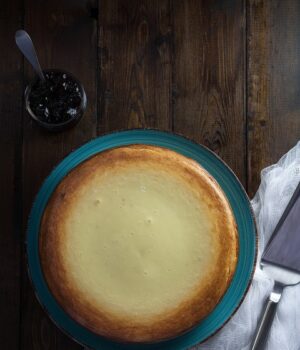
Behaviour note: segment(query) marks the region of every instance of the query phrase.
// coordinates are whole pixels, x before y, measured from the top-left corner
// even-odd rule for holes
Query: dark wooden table
[[[0,136],[1,181],[0,282],[0,348],[5,350],[28,349],[32,350],[69,349],[82,349],[54,326],[36,300],[27,276],[24,240],[28,214],[34,197],[43,180],[55,165],[72,150],[90,139],[109,131],[126,128],[151,127],[178,132],[206,145],[221,156],[233,169],[251,196],[257,191],[261,169],[275,161],[295,144],[300,136],[300,2],[296,0],[275,1],[251,0],[246,1],[224,0],[213,1],[187,0],[128,1],[108,0],[3,0],[0,9]],[[42,66],[62,68],[74,73],[84,84],[88,98],[88,109],[82,121],[74,129],[58,134],[45,133],[31,121],[24,109],[23,91],[34,74],[14,45],[14,31],[24,27],[32,36],[38,50]]]

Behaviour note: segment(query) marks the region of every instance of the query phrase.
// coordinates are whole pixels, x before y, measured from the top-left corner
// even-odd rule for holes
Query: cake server
[[[251,348],[251,350],[261,350],[265,348],[266,343],[273,319],[275,315],[277,306],[282,296],[283,291],[285,287],[297,285],[300,281],[300,183],[299,183],[289,203],[277,225],[267,246],[262,256],[261,263],[261,268],[275,281],[273,289],[266,304],[266,306],[256,332]]]

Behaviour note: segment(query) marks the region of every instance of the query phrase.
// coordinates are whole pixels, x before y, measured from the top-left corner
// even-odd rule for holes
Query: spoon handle
[[[40,78],[41,80],[45,81],[45,78],[40,65],[33,43],[29,35],[26,31],[22,30],[18,30],[15,35],[15,40],[17,45],[26,58],[31,64]]]

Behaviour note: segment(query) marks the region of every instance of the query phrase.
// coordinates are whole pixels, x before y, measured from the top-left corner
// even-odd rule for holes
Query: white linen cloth
[[[265,246],[300,180],[300,140],[297,145],[293,148],[275,164],[264,169],[261,173],[261,184],[255,196],[251,202],[256,217],[259,239],[259,243],[258,262]],[[257,266],[251,286],[245,299],[237,312],[221,331],[204,343],[194,347],[193,350],[249,350],[257,324],[261,316],[263,306],[272,289],[274,282]],[[278,307],[269,336],[266,350],[300,350],[300,285],[292,287],[287,287],[284,291],[283,295]]]

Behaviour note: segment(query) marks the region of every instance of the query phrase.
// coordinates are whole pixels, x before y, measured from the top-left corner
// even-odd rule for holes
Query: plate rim
[[[255,238],[255,249],[248,281],[242,296],[239,302],[226,319],[215,331],[203,339],[195,343],[184,346],[184,350],[202,344],[210,339],[218,333],[234,316],[240,307],[248,293],[253,279],[258,259],[258,244],[259,238],[257,224],[253,208],[249,197],[243,185],[235,173],[223,159],[217,154],[206,146],[179,132],[169,131],[151,127],[143,127],[141,128],[125,128],[106,132],[96,136],[83,143],[69,152],[53,166],[46,177],[42,181],[33,199],[28,217],[25,238],[25,255],[27,274],[36,298],[44,311],[54,325],[67,336],[78,344],[91,349],[90,346],[83,341],[79,340],[61,325],[51,314],[50,310],[41,299],[36,285],[33,279],[29,261],[29,246],[28,242],[31,229],[32,214],[41,191],[45,184],[64,160],[89,144],[105,136],[125,133],[129,133],[135,131],[139,132],[148,131],[155,133],[170,135],[175,137],[182,138],[196,146],[202,148],[219,161],[226,167],[235,180],[246,199],[253,224],[253,234]],[[162,343],[166,343],[169,341],[176,340],[177,337],[160,342],[147,344],[133,344],[133,349],[138,345],[142,347],[145,345],[154,345],[153,350],[157,349],[156,346]],[[56,300],[48,287],[44,277],[43,278],[49,292],[54,299],[56,304],[63,310],[65,314],[81,327],[85,328],[68,315],[66,311],[62,307]],[[199,323],[179,336],[183,336],[198,327]],[[94,153],[82,160],[76,166],[85,161],[96,154]],[[125,146],[123,145],[117,145],[98,152],[99,153],[112,148]],[[73,167],[58,181],[60,182],[74,167]],[[95,333],[90,331],[100,338],[106,339]],[[117,346],[119,343],[111,341]],[[222,301],[222,297],[218,304]],[[135,144],[134,142],[129,144]]]

